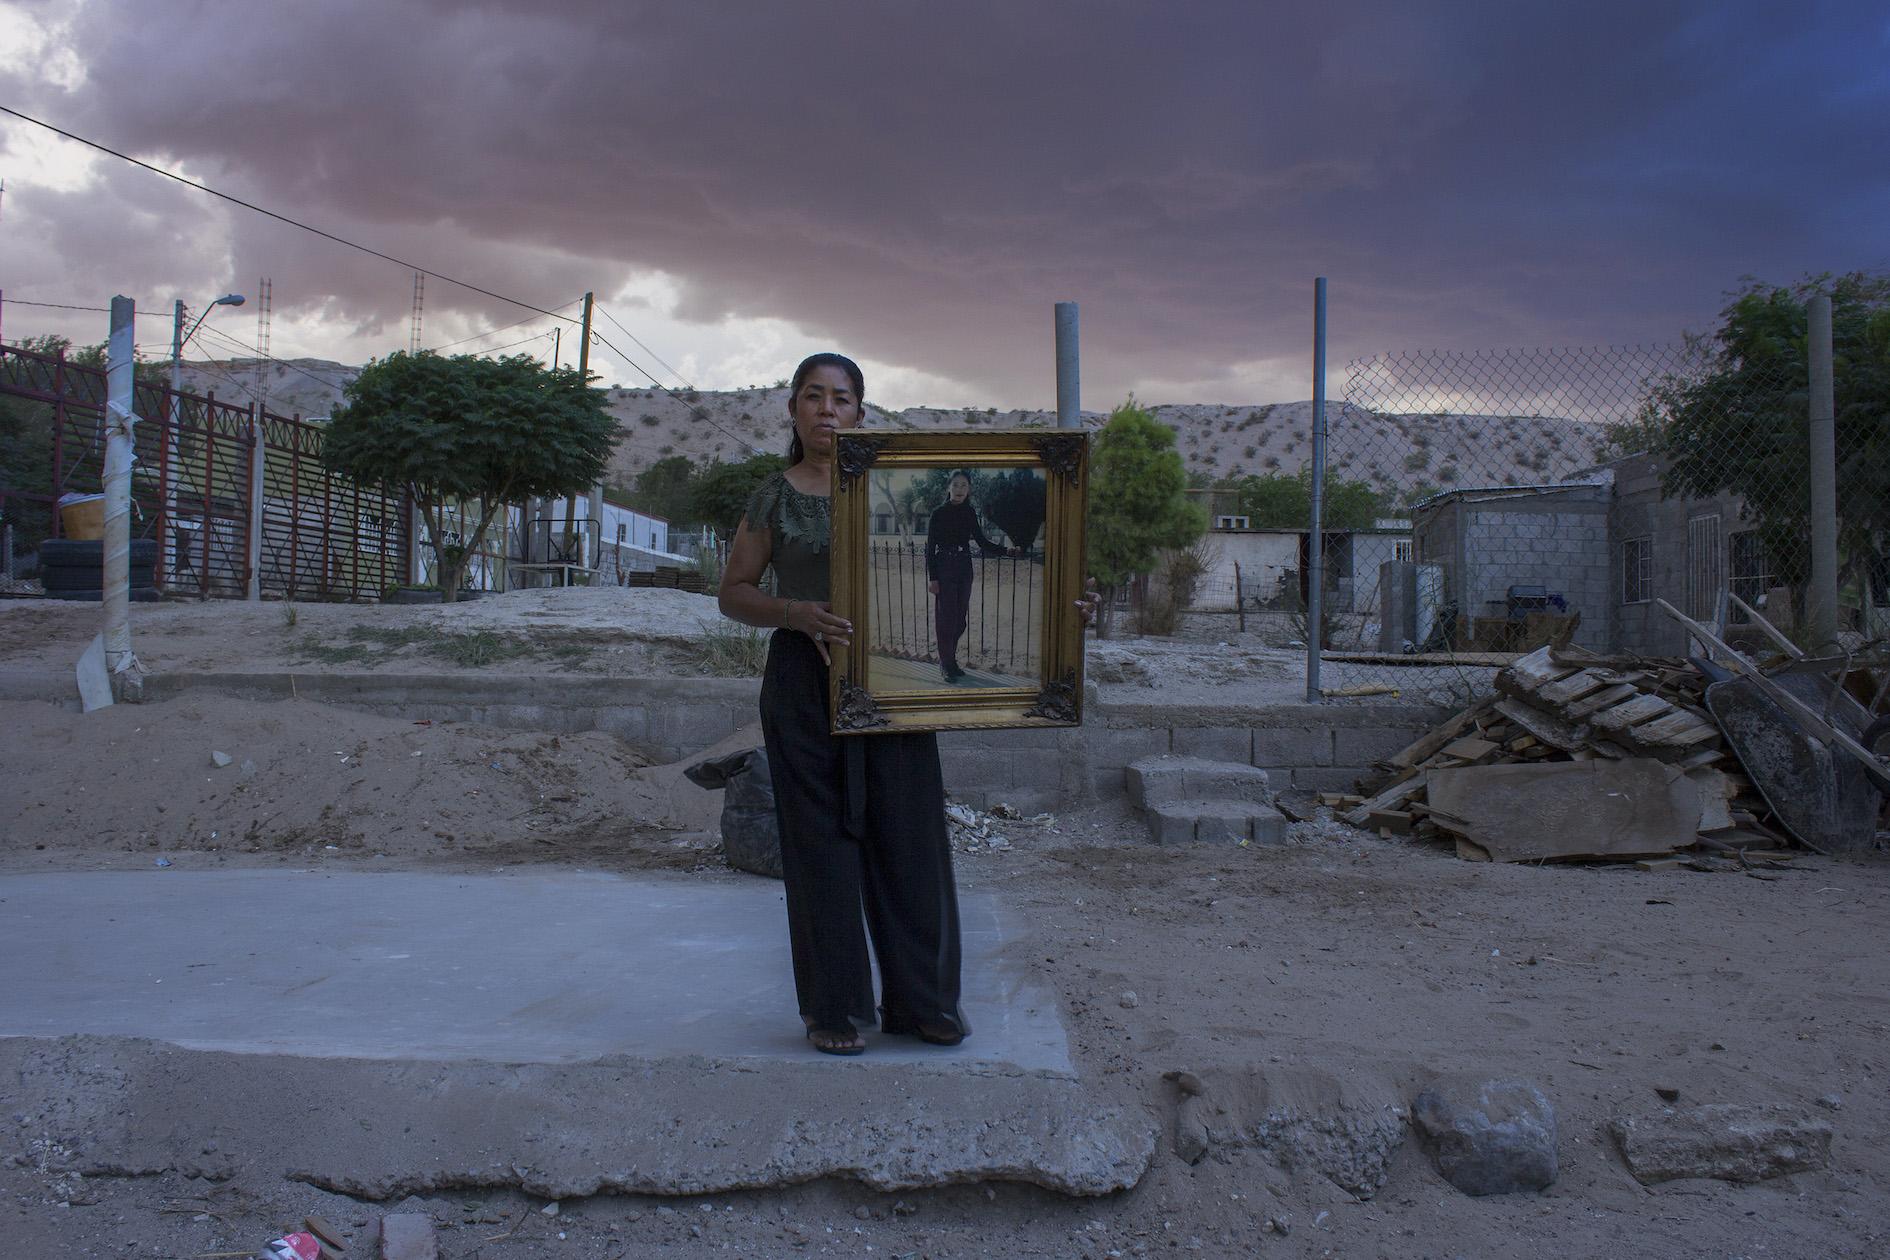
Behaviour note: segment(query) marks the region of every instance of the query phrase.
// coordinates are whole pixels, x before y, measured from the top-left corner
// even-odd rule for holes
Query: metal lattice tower
[[[422,341],[424,274],[416,270],[414,280],[410,333],[409,352],[416,354],[421,350]]]
[[[266,277],[258,281],[258,330],[256,343],[259,357],[256,362],[257,387],[255,392],[257,409],[259,416],[266,407],[268,365],[271,357],[272,281]]]

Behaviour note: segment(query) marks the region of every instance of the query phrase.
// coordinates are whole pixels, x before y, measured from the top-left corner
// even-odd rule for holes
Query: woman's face
[[[962,503],[968,498],[971,487],[968,478],[960,475],[952,478],[949,484],[949,494],[952,503],[957,504]]]
[[[857,426],[863,416],[861,403],[846,372],[837,366],[822,365],[809,372],[795,397],[790,400],[790,409],[797,432],[808,455],[822,460],[831,458],[835,432]]]

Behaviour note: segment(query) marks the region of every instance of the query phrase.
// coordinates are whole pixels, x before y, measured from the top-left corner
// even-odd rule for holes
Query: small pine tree
[[[1131,399],[1114,411],[1095,439],[1090,468],[1088,535],[1090,567],[1104,598],[1099,632],[1108,636],[1108,612],[1117,591],[1155,570],[1162,552],[1189,546],[1204,534],[1208,523],[1205,510],[1188,499],[1186,471],[1175,447],[1175,430],[1158,422]]]

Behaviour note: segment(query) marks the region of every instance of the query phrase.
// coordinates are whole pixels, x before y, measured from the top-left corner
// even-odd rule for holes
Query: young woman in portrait
[[[971,499],[972,482],[968,471],[955,471],[949,479],[947,500],[931,514],[928,526],[925,553],[929,592],[935,597],[935,631],[942,677],[950,684],[965,676],[957,661],[957,648],[967,627],[973,578],[972,547],[989,556],[1007,556],[1017,552],[986,538]]]

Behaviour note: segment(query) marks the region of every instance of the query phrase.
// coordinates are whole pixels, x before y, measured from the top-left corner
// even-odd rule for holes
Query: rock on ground
[[[1418,1095],[1413,1104],[1413,1121],[1426,1139],[1434,1163],[1445,1180],[1468,1195],[1478,1196],[1544,1189],[1555,1181],[1558,1172],[1556,1111],[1547,1096],[1533,1083],[1513,1080],[1493,1080],[1477,1083],[1450,1081],[1437,1082]]]
[[[1388,1180],[1390,1160],[1405,1137],[1405,1112],[1371,1081],[1346,1081],[1325,1072],[1309,1070],[1235,1070],[1168,1073],[1181,1095],[1176,1118],[1175,1151],[1183,1160],[1195,1164],[1211,1154],[1224,1161],[1243,1148],[1257,1148],[1282,1171],[1312,1171],[1358,1198],[1371,1198]]]
[[[1827,1166],[1833,1133],[1830,1124],[1789,1106],[1717,1104],[1688,1108],[1671,1108],[1616,1117],[1610,1128],[1631,1173],[1644,1184],[1691,1178],[1752,1182]]]

